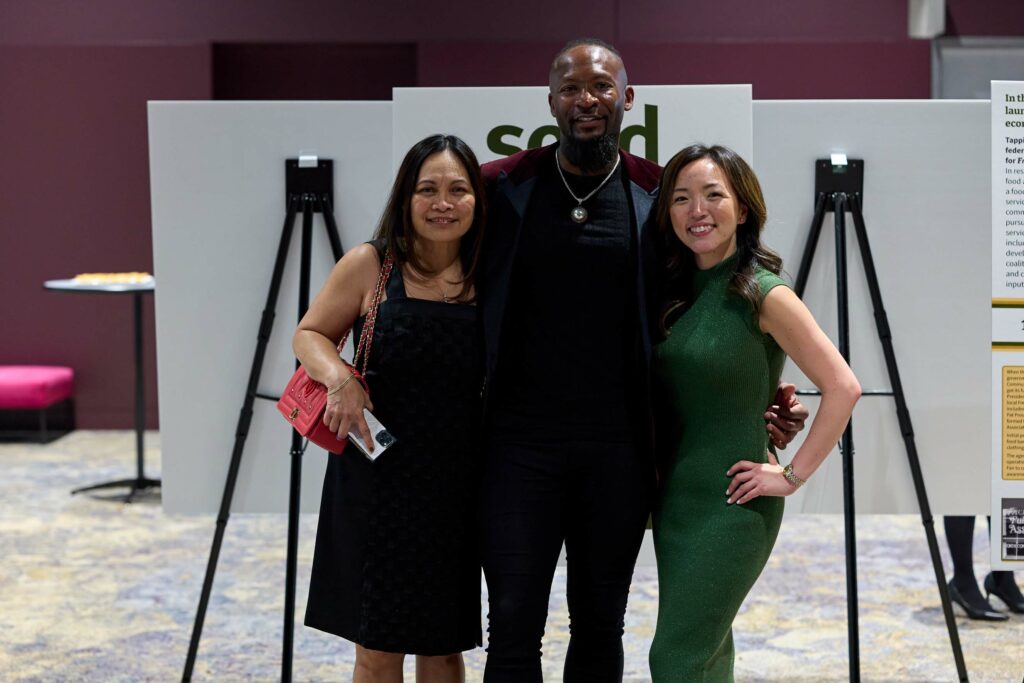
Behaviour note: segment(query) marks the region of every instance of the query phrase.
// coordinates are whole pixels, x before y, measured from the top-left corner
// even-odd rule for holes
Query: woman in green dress
[[[734,653],[731,625],[741,604],[764,567],[777,536],[783,512],[783,500],[812,475],[839,439],[861,390],[853,372],[796,295],[779,276],[782,260],[759,242],[767,214],[760,186],[749,164],[728,148],[697,145],[682,150],[667,164],[661,180],[656,217],[666,257],[663,285],[662,342],[655,347],[653,366],[661,491],[654,515],[654,538],[659,578],[659,614],[649,660],[653,682],[732,682]],[[774,396],[787,353],[822,392],[820,406],[807,437],[784,469],[769,452],[763,408]]]

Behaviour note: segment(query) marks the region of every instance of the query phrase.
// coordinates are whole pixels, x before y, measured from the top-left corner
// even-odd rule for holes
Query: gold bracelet
[[[795,487],[798,488],[805,484],[806,480],[802,479],[793,472],[792,464],[787,464],[783,469],[783,475],[786,480]]]
[[[333,395],[339,392],[343,388],[355,377],[355,373],[350,373],[348,377],[335,387],[327,390],[327,396]]]

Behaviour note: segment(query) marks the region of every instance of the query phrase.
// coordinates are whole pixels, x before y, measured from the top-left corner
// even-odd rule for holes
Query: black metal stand
[[[131,503],[138,492],[151,488],[160,488],[161,480],[146,477],[144,473],[145,394],[144,389],[142,320],[142,296],[150,290],[132,291],[133,305],[135,379],[135,407],[136,459],[137,470],[135,478],[110,481],[78,488],[71,491],[72,495],[80,493],[111,488],[129,487],[129,492],[125,495],[124,503]]]
[[[252,419],[252,407],[256,398],[277,401],[280,397],[258,393],[258,386],[266,349],[273,326],[276,305],[297,211],[301,204],[303,214],[302,229],[298,318],[302,318],[308,308],[313,214],[322,212],[334,259],[340,261],[343,251],[332,209],[333,185],[333,166],[331,160],[318,160],[316,167],[300,167],[297,159],[288,159],[286,163],[286,186],[287,210],[275,261],[270,285],[257,336],[257,345],[235,434],[235,440],[200,599],[196,615],[182,680],[190,681],[194,666],[219,554],[230,510],[244,447]],[[300,495],[303,441],[301,436],[292,429],[290,483],[282,667],[281,680],[285,683],[291,682]]]
[[[892,391],[864,391],[864,395],[894,396],[899,424],[904,441],[922,521],[924,526],[959,680],[968,681],[967,674],[942,562],[907,405],[893,348],[891,332],[883,303],[861,208],[864,161],[850,159],[848,164],[833,166],[830,160],[816,160],[816,199],[814,217],[802,257],[795,285],[795,293],[802,298],[826,212],[834,213],[838,310],[838,347],[844,358],[850,362],[845,214],[851,211],[872,302],[877,332],[882,346]],[[860,665],[853,472],[853,436],[852,419],[840,441],[843,469],[850,681],[860,682]]]

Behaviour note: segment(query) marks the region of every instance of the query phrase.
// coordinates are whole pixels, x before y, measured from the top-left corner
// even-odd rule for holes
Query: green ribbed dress
[[[654,538],[659,580],[659,613],[649,659],[653,683],[732,682],[734,653],[732,623],[744,599],[765,566],[777,536],[783,512],[783,497],[760,497],[742,505],[727,505],[728,469],[739,460],[766,462],[768,439],[763,416],[776,391],[785,356],[774,339],[760,331],[749,303],[727,289],[736,259],[734,255],[713,268],[695,273],[695,303],[672,325],[669,337],[655,348],[653,366],[658,443],[662,461],[661,493],[654,515]],[[760,268],[755,275],[763,295],[785,281]]]

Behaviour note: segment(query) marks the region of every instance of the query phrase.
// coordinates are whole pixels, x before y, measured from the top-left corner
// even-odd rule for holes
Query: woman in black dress
[[[482,367],[476,318],[474,280],[484,221],[484,194],[478,163],[469,147],[455,136],[434,135],[416,144],[407,154],[399,170],[374,241],[352,249],[337,264],[297,329],[292,346],[310,377],[328,387],[329,397],[324,422],[342,438],[350,431],[360,432],[370,441],[362,412],[367,407],[394,436],[397,442],[373,462],[353,446],[330,456],[325,478],[305,623],[356,643],[355,682],[401,681],[405,654],[416,654],[417,680],[455,682],[465,679],[461,652],[480,645],[480,569],[476,550],[477,454]],[[386,284],[376,322],[366,376],[369,397],[336,353],[336,342],[349,327],[358,340],[387,251],[394,256],[394,268]]]

